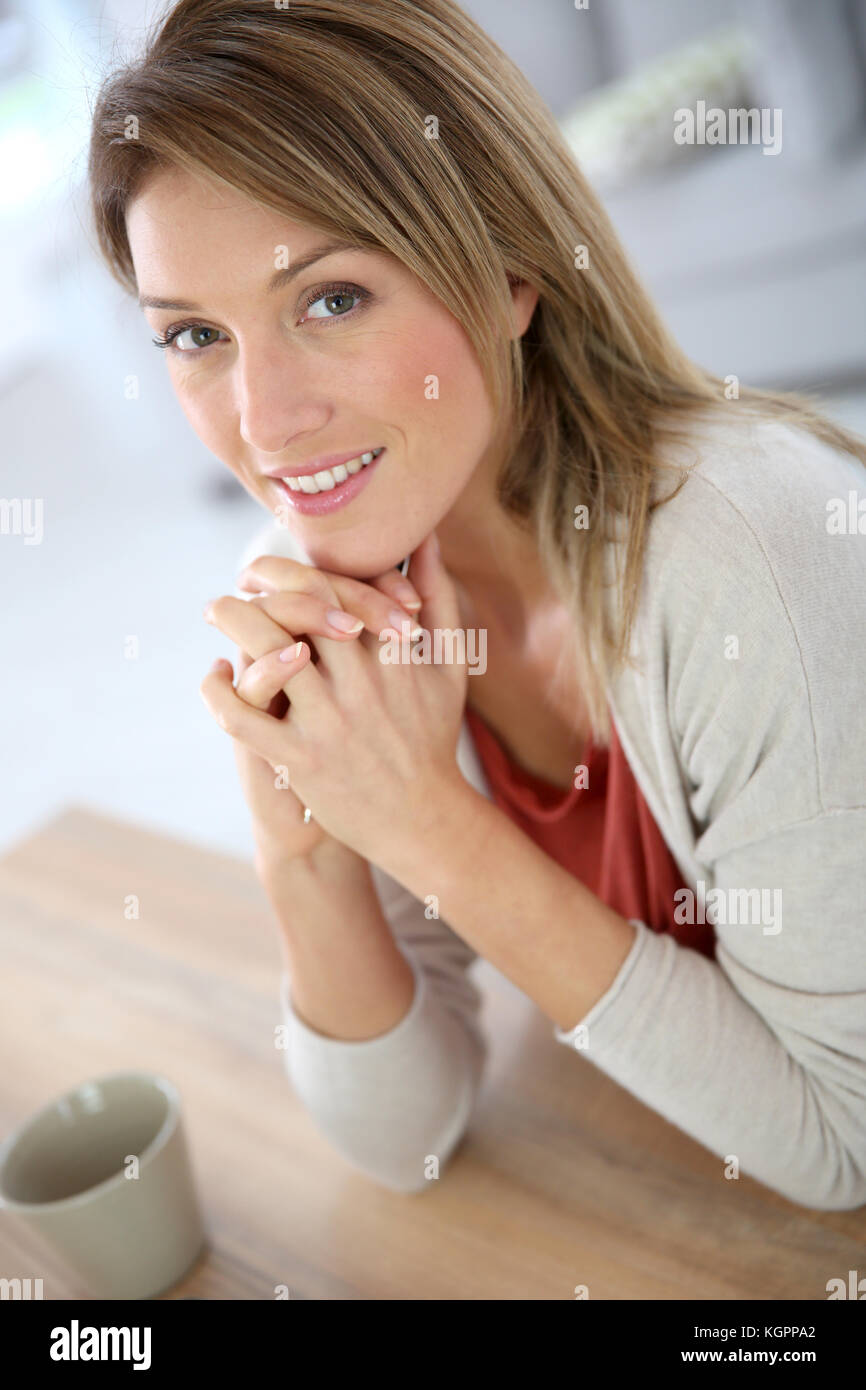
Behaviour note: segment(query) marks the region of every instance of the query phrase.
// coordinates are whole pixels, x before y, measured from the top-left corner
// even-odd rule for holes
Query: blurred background
[[[198,685],[211,659],[232,649],[200,616],[206,600],[232,590],[239,554],[268,518],[198,441],[178,408],[143,317],[100,267],[88,228],[84,179],[89,114],[102,75],[134,52],[164,6],[140,0],[0,0],[0,292],[5,313],[0,345],[0,634],[4,675],[0,696],[4,796],[0,805],[0,851],[68,803],[84,804],[207,845],[245,854],[252,846],[229,743],[200,702]],[[554,112],[675,335],[695,361],[742,382],[819,392],[828,413],[866,434],[866,0],[589,0],[470,0],[464,6],[525,71]],[[676,143],[673,112],[709,108],[755,107],[781,113],[781,149],[765,153],[766,143]]]

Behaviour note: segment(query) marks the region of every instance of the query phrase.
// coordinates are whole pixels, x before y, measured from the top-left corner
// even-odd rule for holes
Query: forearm
[[[416,820],[411,839],[394,840],[381,867],[416,895],[437,894],[440,912],[456,933],[532,998],[549,1018],[563,1028],[572,1028],[609,989],[635,941],[635,928],[541,850],[490,801],[461,779],[458,785],[450,780],[439,796],[430,798],[431,811],[422,828]]]
[[[414,983],[410,967],[395,941],[380,906],[367,862],[338,845],[327,843],[306,856],[290,859],[262,850],[256,855],[256,869],[276,915],[290,984],[291,1002],[300,1018],[311,1028],[331,1038],[358,1041],[376,1037],[393,1029],[408,1011],[413,999]]]

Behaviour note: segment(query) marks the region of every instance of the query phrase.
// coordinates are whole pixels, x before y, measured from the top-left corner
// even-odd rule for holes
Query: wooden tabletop
[[[773,1299],[826,1300],[826,1280],[863,1267],[865,1212],[816,1213],[799,1208],[748,1178],[725,1181],[721,1162],[603,1075],[587,1058],[554,1042],[550,1021],[486,961],[473,968],[485,997],[483,1024],[491,1042],[488,1066],[467,1136],[438,1181],[417,1196],[391,1193],[354,1171],[324,1140],[292,1091],[274,1040],[282,956],[270,909],[250,864],[73,807],[0,859],[0,1057],[0,1135],[5,1136],[35,1110],[87,1078],[129,1067],[165,1074],[181,1091],[186,1132],[209,1233],[209,1250],[167,1298],[273,1300],[276,1285],[287,1285],[292,1299],[572,1299],[581,1284],[594,1300]],[[18,1220],[0,1212],[0,1277],[43,1274],[45,1299],[87,1298],[87,1290]],[[125,917],[124,904],[133,893],[139,899],[139,919]]]

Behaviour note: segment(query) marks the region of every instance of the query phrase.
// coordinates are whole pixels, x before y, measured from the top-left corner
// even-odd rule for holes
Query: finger
[[[347,577],[316,571],[295,561],[288,561],[289,569],[273,567],[256,561],[240,574],[237,581],[238,589],[275,596],[281,594],[304,595],[309,603],[319,600],[324,610],[338,606],[361,619],[366,630],[377,636],[386,628],[395,626],[394,611],[396,598],[402,621],[407,616],[411,618],[420,609],[421,601],[411,584],[403,597],[399,597],[398,586],[407,584],[395,569],[373,584]],[[332,632],[326,627],[316,628],[306,626],[299,620],[277,618],[294,631],[331,636]],[[266,611],[291,613],[288,608],[265,605]],[[282,567],[282,557],[259,557],[263,561],[275,560]],[[315,578],[318,573],[325,582],[324,588]],[[327,593],[328,589],[334,593],[334,599]]]
[[[405,609],[411,615],[417,614],[422,605],[422,601],[413,584],[396,569],[392,569],[368,582],[373,586]]]
[[[254,661],[270,652],[283,650],[296,640],[294,634],[278,623],[255,603],[228,595],[224,595],[208,604],[205,610],[205,618],[232,640]],[[292,701],[298,703],[320,691],[322,679],[313,662],[309,660],[300,670],[293,683]]]
[[[312,566],[286,557],[264,555],[258,557],[242,570],[236,581],[236,586],[241,590],[255,592],[275,592],[281,590],[307,594],[333,605],[337,600],[337,593],[328,575]]]
[[[456,586],[442,563],[435,531],[431,532],[413,553],[410,563],[411,578],[422,599],[422,611],[419,619],[425,628],[455,629],[460,627],[460,614]]]
[[[274,718],[283,719],[289,707],[289,701],[285,691],[276,693],[266,711]],[[253,658],[247,653],[243,652],[239,649],[237,659],[237,667],[238,679],[235,683],[236,690],[240,688],[242,674],[253,664]]]
[[[274,695],[269,705],[263,706],[272,717],[282,719],[288,711],[289,705],[289,699],[284,689]],[[240,691],[242,676],[253,664],[253,658],[247,653],[238,650],[237,659],[237,674],[238,678],[235,682],[235,689]]]
[[[262,757],[273,766],[285,766],[291,757],[294,735],[290,724],[275,719],[247,703],[238,696],[232,684],[230,662],[219,660],[213,664],[200,685],[200,694],[207,708],[221,728],[251,751]],[[315,670],[308,665],[305,671]]]
[[[282,591],[271,594],[257,595],[248,600],[239,600],[256,606],[289,631],[331,638],[340,641],[350,640],[360,634],[366,625],[364,617],[346,608],[307,595]]]
[[[357,618],[361,625],[358,631],[366,630],[376,637],[386,629],[408,622],[415,626],[415,617],[404,608],[396,605],[394,599],[366,583],[349,579],[341,579],[335,584],[343,612]],[[251,601],[258,604],[279,621],[292,617],[292,604],[297,596],[285,594],[256,596]],[[305,627],[296,620],[295,631],[332,636],[331,626]],[[321,609],[329,624],[348,628],[347,619],[341,615],[338,619],[333,609],[327,609]]]
[[[303,642],[297,642],[288,647],[273,651],[253,662],[242,674],[235,685],[236,694],[247,703],[258,709],[267,711],[278,694],[283,692],[290,696],[288,684],[311,658],[310,646]]]

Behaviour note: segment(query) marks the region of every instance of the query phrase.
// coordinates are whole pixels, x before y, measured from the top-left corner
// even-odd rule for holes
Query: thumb
[[[418,619],[425,628],[455,629],[459,627],[460,615],[456,587],[442,562],[438,538],[433,530],[413,553],[409,568],[409,577],[423,603]]]

